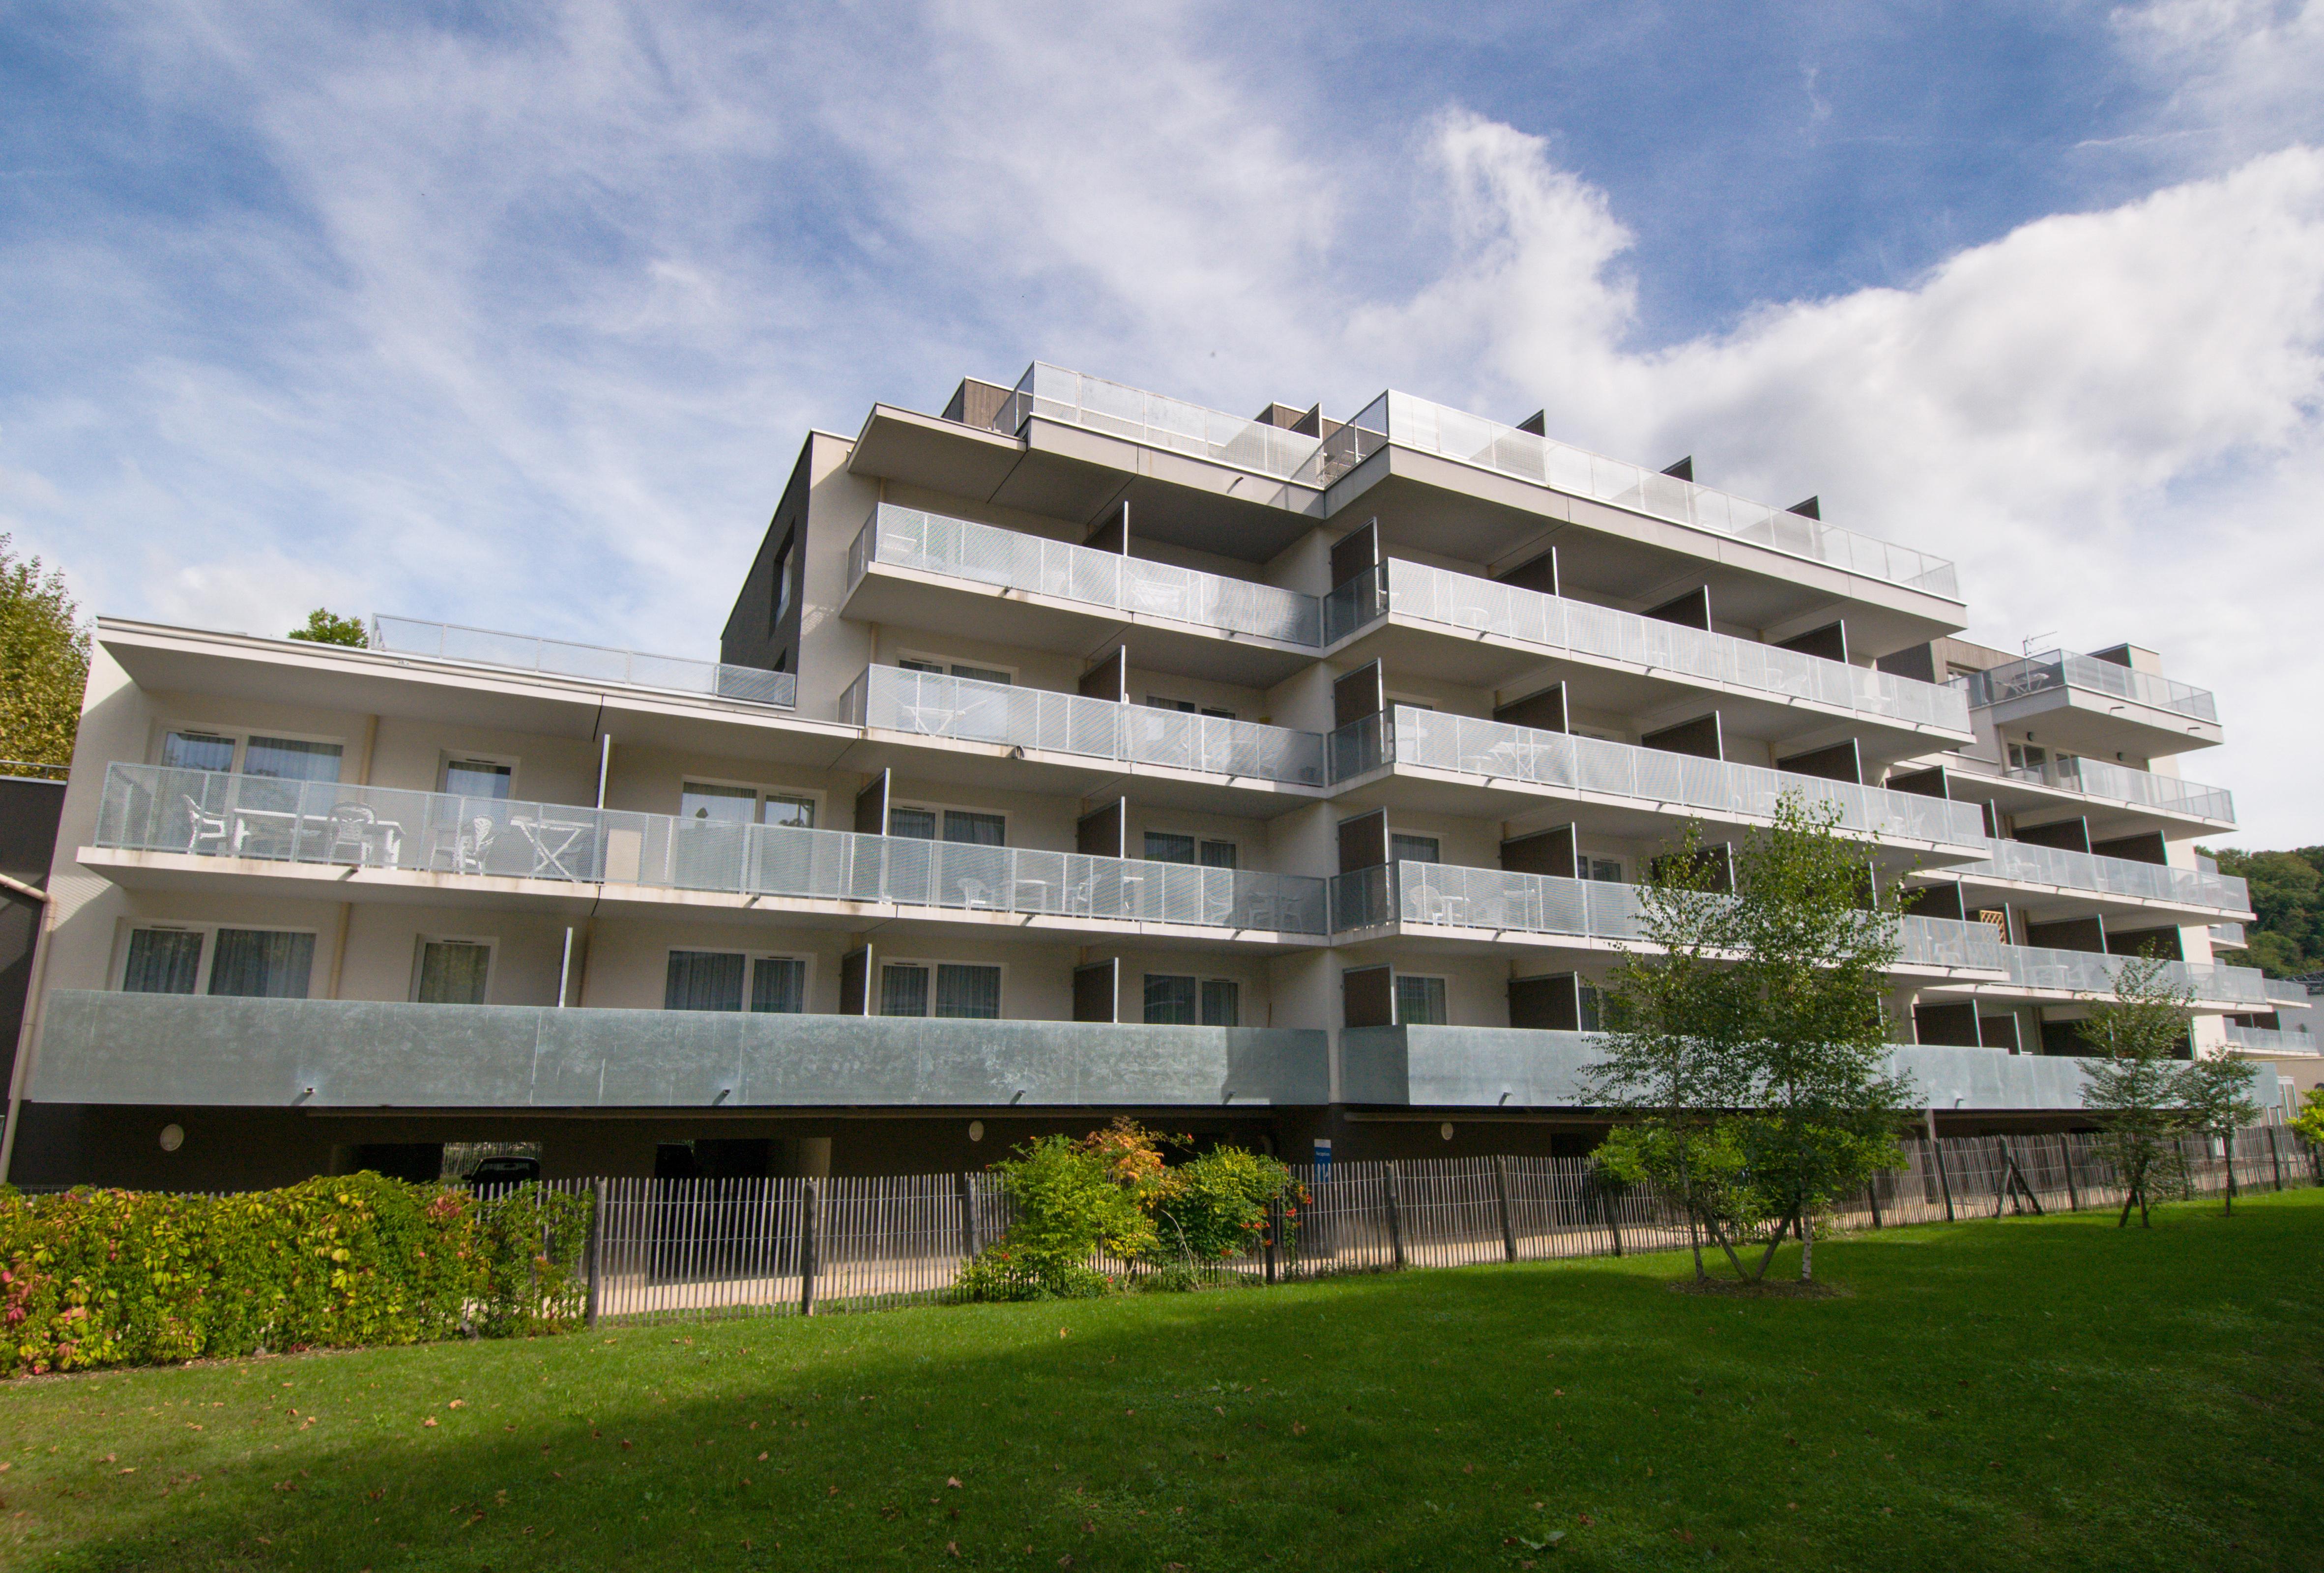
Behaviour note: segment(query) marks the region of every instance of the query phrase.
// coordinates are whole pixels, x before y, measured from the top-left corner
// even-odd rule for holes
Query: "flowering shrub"
[[[252,1354],[254,1350],[419,1342],[475,1330],[498,1334],[555,1330],[577,1318],[583,1288],[575,1273],[587,1232],[590,1198],[526,1188],[489,1200],[442,1187],[404,1184],[368,1173],[314,1180],[280,1190],[208,1198],[91,1189],[32,1198],[0,1190],[0,1375]]]

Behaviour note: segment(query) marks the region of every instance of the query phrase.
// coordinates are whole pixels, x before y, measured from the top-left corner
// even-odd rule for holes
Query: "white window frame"
[[[470,934],[449,934],[420,932],[415,933],[410,982],[406,999],[411,1003],[419,1003],[418,991],[422,978],[426,947],[429,944],[461,944],[482,947],[487,951],[484,986],[484,1004],[491,1003],[494,985],[498,980],[498,937]]]
[[[763,960],[796,961],[803,965],[801,993],[803,1004],[812,999],[816,976],[816,958],[812,952],[716,945],[675,944],[664,945],[662,975],[666,989],[670,958],[677,953],[740,956],[744,961],[741,1014],[780,1013],[752,1013],[751,1004],[757,965]],[[668,1013],[669,1007],[660,1005],[658,1009]],[[809,1010],[802,1010],[801,1014],[816,1013]]]
[[[162,759],[168,737],[172,733],[200,733],[228,739],[233,743],[233,758],[228,773],[241,774],[244,771],[250,740],[256,736],[290,742],[327,744],[338,746],[343,776],[349,762],[347,739],[345,736],[303,732],[293,729],[240,725],[218,725],[192,721],[171,721],[158,724],[153,731],[149,757],[157,766]]]
[[[683,806],[685,791],[688,784],[748,790],[754,793],[754,823],[762,825],[764,803],[770,796],[808,801],[813,807],[816,828],[825,828],[825,791],[735,779],[723,778],[688,772],[681,773],[678,784],[678,805],[673,816],[684,819]]]
[[[942,668],[941,675],[954,677],[959,675],[954,669],[964,664],[982,671],[1006,672],[1008,686],[1022,686],[1019,681],[1021,668],[996,661],[966,660],[922,651],[902,650],[896,652],[896,663],[899,668],[908,661]],[[990,680],[978,679],[964,679],[961,680]]]
[[[216,934],[222,928],[268,933],[309,934],[317,940],[315,962],[322,962],[322,931],[318,928],[307,925],[244,921],[151,919],[126,917],[120,920],[114,955],[108,970],[109,992],[125,992],[126,971],[133,935],[136,930],[153,930],[195,932],[201,936],[201,949],[192,996],[208,996],[216,954]],[[315,977],[310,970],[308,998],[314,998]]]
[[[518,790],[521,756],[490,750],[440,749],[433,784],[429,790],[437,795],[455,795],[448,792],[447,770],[456,762],[506,766],[509,772],[510,792],[507,800],[523,800]]]
[[[879,975],[871,979],[870,989],[875,1004],[884,1003],[884,971],[890,967],[916,967],[927,973],[927,1010],[923,1016],[893,1018],[905,1020],[969,1019],[973,1018],[939,1018],[935,1015],[937,967],[945,965],[987,968],[999,972],[1000,1014],[994,1020],[1008,1020],[1007,1006],[1009,996],[1009,963],[957,957],[895,957],[881,955],[874,957],[874,971]]]
[[[898,809],[908,809],[935,813],[936,817],[938,834],[932,839],[941,842],[945,839],[942,834],[943,815],[946,810],[1001,818],[1003,828],[1003,838],[1000,846],[1004,848],[1013,845],[1009,838],[1013,817],[1009,810],[964,803],[933,802],[923,800],[892,800],[890,808],[891,822],[893,811]],[[956,845],[980,845],[973,843],[953,843]]]

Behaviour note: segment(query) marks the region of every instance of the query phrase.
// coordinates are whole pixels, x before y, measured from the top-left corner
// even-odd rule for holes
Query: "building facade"
[[[50,954],[11,1133],[15,1179],[195,1185],[272,1181],[361,1165],[431,1174],[463,1152],[524,1149],[552,1174],[931,1171],[982,1164],[1033,1132],[1083,1129],[1118,1113],[1300,1156],[1582,1151],[1603,1126],[1580,1089],[1604,973],[1635,932],[1634,884],[1691,820],[1721,857],[1791,791],[1832,803],[1880,878],[1923,887],[1888,1000],[1898,1052],[1945,1130],[2061,1121],[2078,1102],[2074,1023],[2129,951],[2164,955],[2197,996],[2194,1050],[2218,1054],[2274,1009],[2257,973],[2212,960],[2211,930],[2249,917],[2243,884],[2204,865],[2194,842],[2234,825],[2229,794],[2181,777],[2178,758],[2221,739],[2212,695],[2164,677],[2144,648],[2016,657],[1959,642],[1966,614],[1950,562],[1695,483],[1685,461],[1659,473],[1393,392],[1344,422],[1278,404],[1241,419],[1040,364],[1012,387],[965,381],[941,415],[875,405],[854,437],[809,435],[710,662],[378,617],[366,650],[103,619],[54,869]]]

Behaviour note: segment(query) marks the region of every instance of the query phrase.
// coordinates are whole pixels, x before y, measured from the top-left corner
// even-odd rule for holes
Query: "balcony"
[[[2246,880],[2211,871],[2139,862],[2007,840],[1991,840],[1988,857],[1944,870],[1946,879],[1958,874],[1962,882],[2043,886],[2063,892],[2089,893],[2212,912],[2248,915],[2252,911]]]
[[[1549,655],[1604,664],[1785,705],[1803,705],[1879,724],[1967,738],[1971,733],[1967,698],[1958,689],[1545,594],[1401,560],[1390,560],[1333,590],[1323,602],[1323,638],[1328,646],[1389,615],[1433,625],[1469,641],[1489,635]]]
[[[1638,886],[1441,864],[1405,863],[1339,874],[1332,882],[1332,927],[1340,934],[1396,923],[1406,928],[1563,937],[1632,945],[1645,939]],[[2001,944],[1988,924],[1908,915],[1900,921],[1899,967],[2002,973]]]
[[[1012,436],[1021,433],[1026,420],[1035,416],[1286,481],[1320,486],[1309,474],[1320,446],[1318,438],[1037,362],[1025,374],[994,421],[992,429]]]
[[[1588,1105],[1590,1072],[1604,1057],[1595,1037],[1587,1033],[1493,1027],[1413,1025],[1350,1029],[1340,1034],[1342,1095],[1348,1103],[1391,1106],[1459,1108],[1576,1107]],[[2082,1061],[2075,1058],[2014,1055],[1999,1050],[1899,1045],[1889,1052],[1887,1071],[1912,1082],[1915,1103],[1949,1111],[2066,1111],[2081,1107]]]
[[[1316,734],[1038,689],[874,665],[868,668],[841,698],[841,718],[867,729],[1231,778],[1235,781],[1321,788],[1324,783],[1323,739]]]
[[[2092,952],[2006,945],[2000,947],[2010,988],[2049,994],[2101,995],[2114,993],[2116,975],[2129,958]],[[2216,964],[2166,961],[2160,981],[2171,988],[2190,990],[2198,1005],[2246,1005],[2261,1004],[2266,997],[2263,975],[2256,969]]]
[[[2224,1026],[2227,1044],[2232,1049],[2260,1056],[2285,1056],[2317,1057],[2324,1052],[2316,1035],[2306,1028],[2275,1029],[2247,1027],[2228,1023]]]
[[[2226,790],[2087,757],[2051,758],[2040,766],[2015,767],[1975,756],[1957,754],[1943,756],[1945,768],[1962,773],[2068,793],[2115,806],[2200,820],[2224,828],[2236,823],[2232,794]]]
[[[650,814],[115,763],[108,768],[94,845],[101,848],[364,870],[370,874],[614,886],[1054,920],[1320,938],[1325,931],[1326,882],[1319,878],[1038,850],[759,825],[723,824]]]
[[[2111,699],[2119,699],[2216,726],[2219,718],[2212,692],[2108,661],[2074,652],[2052,651],[1959,679],[1972,708],[1988,708],[2063,689],[2080,689]]]
[[[1262,688],[1290,675],[1320,650],[1322,615],[1317,598],[1274,587],[881,503],[850,547],[845,611],[851,616],[1038,648],[1085,652],[1095,638],[1090,618],[1139,627],[1139,663],[1162,670],[1184,670]],[[912,576],[934,576],[979,592],[973,599],[922,587]]]
[[[1655,814],[1694,813],[1726,819],[1766,821],[1785,792],[1797,792],[1812,804],[1835,803],[1840,810],[1840,828],[1854,834],[1946,846],[1980,847],[1985,844],[1981,815],[1974,805],[1615,743],[1569,734],[1534,730],[1475,717],[1397,706],[1386,720],[1375,716],[1340,729],[1330,736],[1332,777],[1335,784],[1390,765],[1413,767],[1614,800]]]
[[[1957,602],[1960,598],[1954,565],[1947,560],[1580,449],[1391,390],[1324,440],[1308,467],[1296,477],[1309,485],[1327,486],[1388,445],[1403,447],[1639,514]]]
[[[388,1108],[679,1110],[834,1108],[1042,1108],[1318,1106],[1329,1102],[1328,1041],[1323,1031],[1014,1021],[649,1011],[245,998],[65,990],[51,995],[30,1096],[40,1102],[367,1110]]]
[[[703,696],[785,709],[796,708],[797,675],[384,615],[374,615],[369,631],[372,650],[665,692]]]

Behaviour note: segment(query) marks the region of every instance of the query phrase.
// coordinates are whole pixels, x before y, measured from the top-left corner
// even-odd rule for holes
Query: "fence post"
[[[1877,1192],[1879,1176],[1877,1170],[1868,1180],[1868,1194],[1872,1226],[1876,1231],[1883,1226],[1879,1206]]]
[[[1388,1217],[1394,1265],[1398,1271],[1407,1266],[1403,1222],[1403,1204],[1400,1161],[1391,1160],[1387,1162],[1385,1179]]]
[[[1930,1139],[1943,1201],[1946,1219],[1950,1223],[1956,1221],[1953,1200],[1941,1138],[1932,1135]]]
[[[813,1179],[802,1180],[798,1228],[801,1287],[800,1307],[802,1315],[811,1316],[814,1311],[815,1291],[818,1263],[819,1189]]]
[[[973,1260],[981,1254],[981,1241],[977,1223],[973,1177],[965,1172],[955,1173],[956,1190],[960,1213],[960,1226],[964,1259]]]
[[[2275,1191],[2282,1192],[2284,1188],[2279,1133],[2281,1127],[2271,1125],[2266,1127]]]
[[[593,1180],[593,1206],[586,1250],[586,1326],[594,1330],[598,1327],[601,1314],[602,1285],[602,1248],[607,1198],[606,1181],[600,1178]]]
[[[2061,1135],[2063,1170],[2069,1197],[2070,1212],[2078,1212],[2082,1209],[2074,1172],[2075,1146],[2073,1133],[2068,1133]]]
[[[1272,1286],[1278,1282],[1277,1266],[1277,1248],[1284,1219],[1280,1197],[1269,1200],[1268,1208],[1267,1227],[1264,1260],[1264,1282]]]
[[[1618,1258],[1624,1254],[1624,1247],[1618,1220],[1611,1204],[1611,1190],[1603,1182],[1599,1170],[1593,1165],[1590,1176],[1590,1182],[1599,1200],[1601,1215],[1611,1238],[1613,1255]]]
[[[1494,1155],[1490,1160],[1501,1231],[1503,1235],[1506,1260],[1512,1263],[1517,1261],[1517,1253],[1507,1172],[1507,1158],[1501,1155]]]

